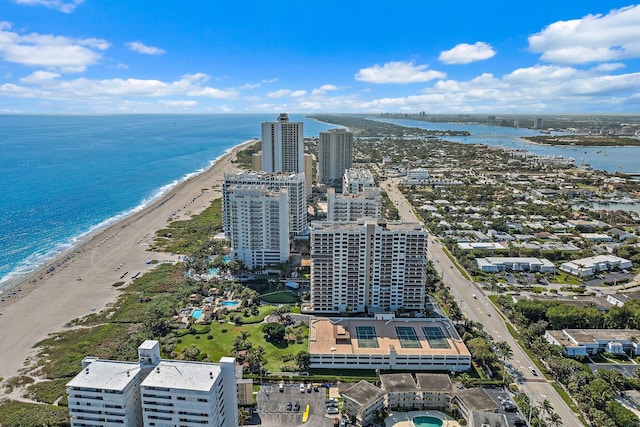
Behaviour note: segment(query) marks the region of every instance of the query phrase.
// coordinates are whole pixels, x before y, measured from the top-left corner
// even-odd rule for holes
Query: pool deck
[[[411,420],[415,417],[422,416],[429,416],[438,418],[443,421],[443,427],[461,427],[458,422],[442,412],[434,410],[420,410],[422,411],[400,412],[394,411],[389,414],[385,421],[385,427],[415,427]]]

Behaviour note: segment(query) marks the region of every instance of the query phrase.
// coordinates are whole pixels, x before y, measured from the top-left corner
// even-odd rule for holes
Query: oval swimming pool
[[[419,416],[412,419],[412,420],[415,427],[443,427],[443,421],[439,418],[428,416]]]

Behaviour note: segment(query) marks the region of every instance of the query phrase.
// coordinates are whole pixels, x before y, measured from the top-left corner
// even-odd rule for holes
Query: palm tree
[[[507,375],[506,372],[506,364],[507,360],[513,358],[513,351],[510,345],[505,341],[501,341],[495,344],[495,350],[498,356],[502,360],[503,368],[503,382],[507,383],[506,382]]]
[[[551,415],[553,412],[553,407],[548,399],[545,398],[540,404],[540,408],[542,412],[548,414],[546,415]]]
[[[563,423],[561,418],[557,413],[553,412],[549,414],[549,415],[546,419],[547,422],[549,427],[560,427],[564,424]]]

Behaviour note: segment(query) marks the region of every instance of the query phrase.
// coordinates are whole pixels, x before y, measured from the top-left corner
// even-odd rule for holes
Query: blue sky
[[[640,113],[640,5],[612,0],[512,2],[492,1],[433,2],[429,1],[281,1],[55,0],[0,0],[0,113],[60,113],[65,114],[136,113],[373,112],[481,113]]]

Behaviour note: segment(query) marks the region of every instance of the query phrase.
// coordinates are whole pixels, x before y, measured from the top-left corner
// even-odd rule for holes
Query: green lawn
[[[566,284],[573,285],[578,285],[582,283],[575,277],[575,276],[567,274],[568,273],[558,271],[555,277],[551,278],[550,281],[552,283]]]
[[[265,358],[268,362],[264,367],[269,371],[280,371],[280,357],[284,355],[295,355],[301,351],[308,351],[308,339],[306,339],[300,344],[284,344],[280,347],[266,341],[263,337],[262,330],[263,324],[237,325],[226,323],[212,322],[210,333],[199,335],[200,339],[196,339],[196,335],[186,335],[180,338],[183,341],[175,347],[178,354],[185,347],[194,344],[200,349],[201,353],[206,353],[207,357],[204,361],[218,362],[221,357],[232,355],[233,343],[236,337],[240,335],[243,330],[250,334],[248,340],[254,346],[262,345],[265,349]],[[206,338],[208,334],[214,337],[210,340]],[[309,336],[305,326],[305,336]]]
[[[279,291],[281,292],[276,292],[269,294],[259,296],[261,300],[271,303],[284,304],[294,304],[298,302],[298,298],[289,291]]]
[[[259,314],[256,316],[252,316],[246,317],[243,315],[241,315],[240,323],[245,324],[253,324],[262,322],[264,319],[275,311],[277,307],[273,305],[266,306],[259,306]],[[231,318],[231,317],[236,315],[242,311],[230,311],[227,316],[227,318]]]

